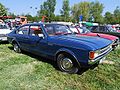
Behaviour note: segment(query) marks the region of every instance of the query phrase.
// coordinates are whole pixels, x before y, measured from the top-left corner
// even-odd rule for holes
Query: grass
[[[115,51],[110,53],[107,57],[106,60],[113,62],[115,62],[113,64],[105,63],[101,64],[97,67],[93,69],[86,70],[84,73],[80,74],[67,74],[62,72],[57,69],[55,63],[52,61],[36,56],[34,56],[28,53],[20,54],[14,52],[11,47],[13,47],[9,44],[1,44],[0,47],[0,90],[120,90],[120,47],[116,50]]]

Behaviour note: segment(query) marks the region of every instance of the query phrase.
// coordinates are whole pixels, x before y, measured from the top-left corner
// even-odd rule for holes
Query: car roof
[[[44,25],[62,25],[67,26],[63,24],[53,23],[48,23]]]
[[[28,25],[44,25],[41,23],[26,23],[28,24],[24,24],[23,26]]]

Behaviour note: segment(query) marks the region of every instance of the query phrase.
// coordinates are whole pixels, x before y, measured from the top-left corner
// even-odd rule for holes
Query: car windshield
[[[0,24],[0,29],[7,29],[9,28],[5,25]]]
[[[74,26],[69,26],[69,28],[72,32],[77,33],[78,33],[78,31],[76,27]]]
[[[45,25],[45,29],[49,36],[62,35],[64,35],[73,34],[73,33],[67,26],[59,24],[54,24],[56,25]]]
[[[89,33],[91,31],[85,27],[83,27],[77,26],[78,29],[80,33]]]
[[[107,26],[108,30],[111,32],[116,32],[116,30],[114,30],[111,26]]]

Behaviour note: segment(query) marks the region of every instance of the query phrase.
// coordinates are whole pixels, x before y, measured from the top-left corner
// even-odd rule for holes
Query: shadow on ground
[[[24,54],[36,59],[36,60],[44,62],[52,65],[55,69],[60,71],[58,67],[57,68],[57,63],[53,60],[42,57],[28,52],[24,51],[22,51],[22,54]],[[99,65],[94,65],[94,66],[87,68],[81,68],[78,72],[78,73],[76,74],[81,75],[85,72],[90,69],[93,69]],[[13,47],[11,46],[7,47],[11,50],[13,50]]]
[[[0,45],[3,44],[8,44],[8,41],[0,41]]]

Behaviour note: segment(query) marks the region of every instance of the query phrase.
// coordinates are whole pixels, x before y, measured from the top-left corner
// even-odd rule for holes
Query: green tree
[[[64,19],[64,21],[68,21],[69,19],[70,8],[69,5],[69,0],[63,0],[62,10],[60,10],[60,12],[62,16]]]
[[[72,17],[75,19],[77,20],[75,21],[79,21],[79,16],[82,15],[83,17],[84,22],[85,21],[88,20],[89,16],[90,7],[89,9],[90,5],[90,2],[83,1],[85,2],[81,2],[77,4],[74,4],[72,8],[71,9],[72,13],[71,11],[72,15]]]
[[[105,15],[104,20],[106,24],[113,24],[114,22],[114,15],[109,12],[106,12]]]
[[[28,14],[26,15],[24,16],[26,16],[28,21],[32,21],[33,22],[34,21],[32,15]]]
[[[64,17],[63,17],[60,15],[56,15],[54,21],[64,21]]]
[[[8,11],[7,7],[6,9],[5,6],[0,3],[0,16],[6,16]]]
[[[98,1],[94,2],[91,2],[90,7],[90,12],[88,12],[92,15],[93,15],[95,22],[99,22],[99,23],[103,22],[102,11],[103,13],[103,8],[104,8],[103,4],[102,4]]]
[[[119,9],[118,5],[114,11],[114,17],[115,23],[120,23],[120,7]]]
[[[12,18],[16,18],[16,15],[13,13],[9,12],[8,15],[8,16],[12,16]]]
[[[54,19],[55,15],[54,14],[56,2],[56,0],[47,0],[47,1],[43,3],[44,4],[40,6],[40,11],[39,9],[38,14],[39,18],[41,16],[46,16],[47,17],[49,22],[50,22]]]

